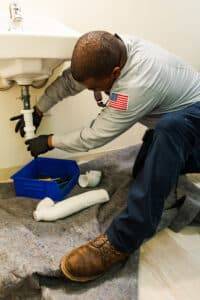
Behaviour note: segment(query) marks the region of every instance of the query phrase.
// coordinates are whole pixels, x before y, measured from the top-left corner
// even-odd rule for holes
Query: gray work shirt
[[[200,74],[190,66],[174,55],[154,44],[134,36],[127,36],[119,35],[126,47],[127,53],[127,60],[118,79],[113,84],[106,107],[102,109],[100,114],[91,123],[91,125],[61,136],[55,134],[53,137],[53,145],[57,148],[70,152],[87,151],[101,146],[109,142],[133,126],[136,122],[140,122],[148,127],[154,127],[156,123],[163,114],[181,109],[192,104],[200,100]],[[75,95],[84,89],[84,86],[73,79],[71,72],[69,68],[51,85],[47,88],[44,94],[40,99],[37,105],[41,111],[45,112],[59,101],[68,96]]]

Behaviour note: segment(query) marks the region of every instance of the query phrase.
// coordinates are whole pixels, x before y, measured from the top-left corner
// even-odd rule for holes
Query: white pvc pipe
[[[86,172],[86,174],[82,175],[79,176],[78,182],[80,186],[84,188],[87,187],[97,187],[99,184],[101,180],[102,174],[102,172],[101,171],[93,170],[88,171],[90,172]]]
[[[33,124],[33,109],[29,109],[31,110],[22,110],[21,113],[23,114],[24,118],[25,125],[24,129],[25,133],[25,138],[26,140],[31,139],[35,137],[35,128]]]
[[[90,191],[64,200],[55,204],[55,205],[51,206],[50,202],[48,200],[46,203],[47,205],[44,205],[40,204],[40,207],[35,210],[33,214],[34,219],[37,221],[55,221],[55,220],[63,218],[73,214],[74,213],[79,211],[96,204],[105,202],[109,201],[109,196],[106,190],[102,189],[91,191]],[[40,202],[47,200],[46,199],[46,197],[45,199]]]
[[[39,203],[36,208],[36,210],[38,210],[53,206],[55,205],[54,201],[50,198],[47,197],[45,198],[41,201]]]

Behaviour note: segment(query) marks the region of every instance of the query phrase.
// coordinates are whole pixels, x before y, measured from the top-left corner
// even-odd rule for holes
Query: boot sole
[[[68,256],[69,255],[65,256],[61,259],[60,266],[61,270],[65,276],[67,278],[73,281],[80,282],[86,282],[94,280],[104,275],[106,273],[103,273],[97,276],[86,277],[82,277],[74,276],[68,271],[66,267],[66,263]]]

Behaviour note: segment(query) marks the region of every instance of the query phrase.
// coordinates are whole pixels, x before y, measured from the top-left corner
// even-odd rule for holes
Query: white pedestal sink
[[[22,25],[17,29],[9,31],[9,19],[3,16],[3,23],[1,15],[0,40],[0,79],[4,81],[4,82],[15,81],[20,85],[29,85],[36,81],[46,79],[52,74],[53,69],[66,60],[70,60],[74,46],[80,34],[77,32],[52,19],[41,17],[28,17],[24,18]]]
[[[25,125],[24,130],[26,134],[26,139],[34,138],[35,128],[33,125],[32,113],[29,90],[30,85],[38,86],[36,82],[43,83],[48,79],[52,73],[53,69],[66,60],[70,60],[72,55],[73,49],[76,42],[79,37],[79,33],[61,24],[54,20],[44,17],[38,17],[26,16],[22,18],[20,16],[20,22],[5,16],[0,16],[0,71],[0,90],[4,90],[12,86],[13,82],[15,82],[19,85],[21,85],[22,93],[21,97],[25,108],[20,112],[24,115]]]

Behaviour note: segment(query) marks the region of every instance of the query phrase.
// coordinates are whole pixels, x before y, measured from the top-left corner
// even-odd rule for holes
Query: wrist
[[[52,134],[48,136],[48,145],[49,149],[53,149],[54,148],[53,143],[53,134]]]

